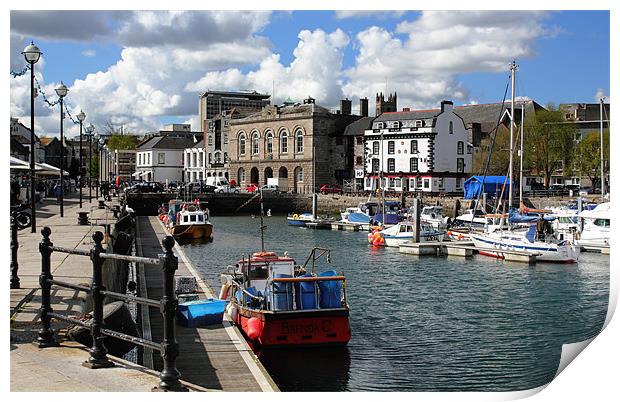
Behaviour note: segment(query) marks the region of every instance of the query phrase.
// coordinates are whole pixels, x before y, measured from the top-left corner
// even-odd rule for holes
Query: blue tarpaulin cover
[[[464,181],[464,199],[476,199],[481,196],[483,179],[484,177],[484,191],[487,195],[492,197],[495,196],[499,197],[502,192],[502,186],[507,185],[502,198],[508,198],[508,188],[510,181],[506,176],[473,176]]]

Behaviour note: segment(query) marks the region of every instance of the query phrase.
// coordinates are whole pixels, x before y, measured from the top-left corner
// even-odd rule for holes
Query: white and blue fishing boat
[[[369,202],[361,203],[356,207],[350,207],[341,213],[342,222],[369,225],[372,223],[377,224],[381,224],[384,226],[392,226],[403,220],[402,208],[400,202],[394,201],[385,201],[385,214],[383,213],[383,209],[381,204],[377,202]]]
[[[299,214],[292,214],[287,216],[287,223],[292,226],[305,227],[308,222],[312,222],[313,221],[313,217],[312,213],[306,212],[305,213]]]
[[[414,223],[409,221],[403,221],[389,228],[383,230],[379,232],[384,240],[384,245],[388,247],[397,247],[403,244],[414,240]],[[445,238],[445,231],[436,230],[431,223],[420,222],[420,229],[419,242],[430,242],[443,241]]]

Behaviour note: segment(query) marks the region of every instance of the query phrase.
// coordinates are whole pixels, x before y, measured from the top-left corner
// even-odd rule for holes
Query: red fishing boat
[[[346,298],[345,277],[332,270],[319,273],[315,273],[315,263],[323,256],[329,262],[330,249],[314,248],[303,266],[297,266],[294,260],[286,252],[280,256],[273,252],[258,252],[243,258],[227,272],[222,275],[222,289],[219,298],[230,300],[226,311],[248,339],[263,347],[288,347],[330,345],[345,345],[350,340],[349,309]],[[307,265],[312,261],[311,268]]]

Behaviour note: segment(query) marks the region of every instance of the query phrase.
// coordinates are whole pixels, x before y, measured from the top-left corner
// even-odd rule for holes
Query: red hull
[[[264,347],[316,346],[321,345],[346,345],[352,336],[349,323],[349,309],[313,310],[304,310],[285,312],[257,311],[238,307],[238,312],[235,321],[247,337]],[[248,324],[250,319],[261,320],[259,325],[254,324],[254,328]]]

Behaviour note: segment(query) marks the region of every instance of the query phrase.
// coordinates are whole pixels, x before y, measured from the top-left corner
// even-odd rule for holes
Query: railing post
[[[107,350],[104,344],[105,337],[101,335],[101,330],[103,323],[103,305],[104,297],[100,292],[106,289],[102,284],[102,272],[103,258],[100,257],[100,253],[104,252],[102,245],[103,235],[102,231],[97,231],[91,236],[95,243],[91,251],[90,256],[93,266],[93,274],[91,288],[90,292],[92,296],[94,304],[93,315],[93,321],[91,329],[92,340],[93,342],[90,351],[90,358],[81,365],[93,369],[113,367],[114,363],[107,358]]]
[[[152,390],[157,391],[189,391],[180,382],[181,375],[179,371],[176,367],[176,359],[179,354],[179,348],[175,336],[175,318],[178,307],[178,302],[174,293],[174,274],[178,267],[178,259],[172,252],[175,242],[172,236],[167,236],[162,239],[162,244],[166,250],[163,256],[164,295],[161,301],[160,309],[164,317],[164,336],[161,348],[164,367],[160,374],[160,384]]]
[[[42,294],[42,300],[40,312],[42,326],[39,331],[37,341],[39,348],[59,346],[54,337],[54,333],[51,329],[50,318],[48,314],[52,312],[51,303],[51,285],[49,281],[53,279],[51,272],[51,258],[52,250],[49,248],[54,245],[50,240],[51,229],[45,226],[41,231],[43,238],[39,245],[39,250],[42,258],[41,273],[39,277],[39,282]]]
[[[18,250],[19,246],[18,239],[18,232],[16,214],[15,212],[11,214],[10,222],[11,236],[11,261],[10,265],[11,273],[10,285],[10,289],[20,289],[20,280],[18,276]]]

